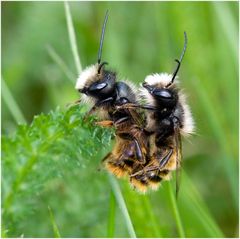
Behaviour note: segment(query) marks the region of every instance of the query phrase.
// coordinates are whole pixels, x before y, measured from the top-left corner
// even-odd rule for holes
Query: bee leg
[[[101,121],[95,122],[95,126],[96,125],[104,127],[111,127],[115,124],[113,124],[113,121],[109,120],[104,120],[106,121]]]
[[[145,163],[145,159],[142,152],[141,148],[137,140],[136,139],[135,137],[134,140],[133,140],[135,144],[136,156],[137,160],[144,164]]]
[[[122,109],[133,108],[139,108],[143,109],[148,110],[156,111],[156,108],[148,105],[140,105],[129,103],[119,106],[115,107],[118,109]]]
[[[100,161],[103,163],[110,157],[112,153],[110,152]]]
[[[66,104],[66,108],[67,106],[69,108],[78,104],[80,104],[81,100],[82,99],[79,99],[75,101],[76,102]]]
[[[125,131],[118,133],[119,136],[124,139],[129,140],[133,140],[133,141],[135,145],[135,149],[136,155],[135,155],[138,161],[142,163],[143,165],[145,162],[145,156],[144,158],[143,153],[139,143],[136,137],[135,137],[131,134],[128,132],[123,132]]]
[[[128,119],[129,121],[129,117],[127,116],[122,118],[121,118],[116,121],[115,124],[116,126],[123,122],[127,121]]]
[[[163,159],[161,159],[160,164],[160,168],[164,167],[167,163],[172,155],[173,151],[173,149],[170,149],[169,151]]]
[[[142,170],[139,171],[135,173],[130,175],[130,177],[134,177],[140,174],[148,172],[157,170],[161,170],[167,163],[171,157],[173,152],[173,149],[170,149],[168,153],[160,160],[159,166],[147,166]]]

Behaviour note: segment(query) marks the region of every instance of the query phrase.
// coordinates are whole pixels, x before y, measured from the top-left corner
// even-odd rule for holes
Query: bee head
[[[146,77],[144,82],[142,85],[148,95],[148,98],[152,98],[158,107],[159,106],[165,108],[172,108],[176,106],[178,95],[175,87],[175,83],[170,86],[169,85],[170,81],[171,83],[172,76],[165,73],[161,74],[156,74],[150,75]]]
[[[105,70],[105,65],[108,63],[104,62],[102,63],[93,65],[85,69],[80,75],[77,81],[76,87],[75,87],[79,92],[91,97],[99,99],[103,99],[109,97],[114,92],[116,77],[116,73],[111,71]]]

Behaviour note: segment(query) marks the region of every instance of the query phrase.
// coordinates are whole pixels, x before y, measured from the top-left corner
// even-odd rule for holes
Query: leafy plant
[[[83,121],[83,107],[76,106],[64,111],[58,109],[46,115],[43,114],[36,116],[30,126],[24,125],[20,125],[14,136],[3,136],[2,140],[3,172],[3,217],[5,224],[5,228],[9,227],[13,221],[18,220],[16,210],[20,210],[24,208],[16,209],[14,206],[19,197],[24,203],[25,197],[29,198],[33,194],[39,191],[46,181],[52,178],[64,177],[64,173],[66,168],[70,171],[80,167],[86,167],[87,162],[96,156],[102,149],[106,148],[110,145],[111,135],[110,131],[106,131],[101,128],[93,126],[92,120]]]

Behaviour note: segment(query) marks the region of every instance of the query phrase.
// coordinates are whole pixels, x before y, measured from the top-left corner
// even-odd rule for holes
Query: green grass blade
[[[202,85],[196,77],[192,82],[196,90],[196,94],[198,95],[199,103],[203,105],[202,106],[206,113],[206,116],[215,136],[219,143],[221,152],[222,152],[223,160],[225,166],[224,168],[228,177],[235,205],[237,205],[238,199],[238,184],[236,166],[235,168],[234,161],[231,151],[225,141],[224,133],[217,117],[218,114],[216,113],[215,112],[214,106],[210,103],[211,101],[206,93],[203,88]]]
[[[109,201],[110,201],[109,205],[109,209],[108,226],[108,230],[107,237],[110,238],[114,238],[115,224],[115,219],[116,205],[116,201],[114,195],[114,194],[111,190],[110,195]]]
[[[131,238],[136,238],[136,234],[130,217],[127,209],[126,204],[123,197],[118,183],[114,177],[115,176],[111,176],[113,175],[108,174],[109,178],[109,180],[111,184],[116,200],[117,201],[121,211],[122,211],[124,218],[126,222],[126,224],[129,234]]]
[[[68,67],[64,62],[61,57],[57,54],[53,47],[49,45],[46,46],[48,53],[53,60],[59,67],[70,81],[75,84],[76,78],[69,68]]]
[[[182,192],[182,196],[185,202],[188,202],[188,205],[192,208],[191,211],[199,220],[204,228],[208,233],[209,237],[224,237],[224,235],[214,219],[212,217],[206,205],[201,196],[197,190],[194,185],[184,171],[183,172],[184,184],[184,188],[186,188],[184,195]]]
[[[185,234],[181,219],[178,208],[175,195],[174,194],[173,190],[171,186],[171,183],[170,182],[166,182],[166,183],[168,187],[169,194],[171,202],[172,208],[174,215],[178,231],[179,235],[179,237],[184,238],[185,238]]]
[[[54,234],[54,238],[61,238],[61,237],[58,227],[56,223],[56,221],[54,217],[53,213],[50,207],[51,206],[48,206],[49,214],[50,214],[50,218],[53,229]]]
[[[156,220],[156,216],[154,215],[153,208],[151,204],[148,196],[146,195],[142,198],[144,206],[144,207],[146,211],[150,221],[151,221],[152,228],[154,232],[157,237],[162,237],[162,232],[161,234],[160,228],[158,224],[158,221]]]
[[[1,87],[2,85],[2,95],[3,99],[12,115],[14,119],[18,124],[22,123],[22,124],[26,123],[26,120],[21,111],[15,100],[12,95],[2,76]]]
[[[152,195],[150,194],[143,194],[139,193],[130,186],[128,181],[124,181],[122,185],[123,186],[122,190],[125,197],[125,199],[129,209],[129,213],[131,216],[133,222],[134,220],[134,227],[135,231],[137,231],[139,237],[158,238],[163,237],[162,227],[160,218],[158,213],[151,199],[152,199]]]
[[[70,10],[69,3],[65,1],[64,3],[66,19],[67,21],[67,27],[69,36],[70,44],[74,59],[78,75],[79,74],[80,74],[82,70],[80,58],[78,52],[78,51],[75,34],[74,28],[73,24]]]
[[[226,37],[232,50],[232,52],[236,58],[237,60],[238,56],[238,46],[237,42],[238,36],[238,29],[237,25],[234,20],[228,5],[224,4],[225,3],[219,4],[219,2],[213,2],[213,8],[215,12],[215,14],[218,20],[222,26]]]

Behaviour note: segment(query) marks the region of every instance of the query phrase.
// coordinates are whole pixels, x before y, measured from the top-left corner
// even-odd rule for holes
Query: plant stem
[[[21,111],[15,100],[10,91],[8,87],[2,77],[1,85],[2,87],[2,95],[3,99],[8,107],[8,108],[12,115],[15,121],[19,124],[25,124],[26,122],[26,120]]]
[[[61,237],[58,227],[56,223],[56,221],[54,217],[53,213],[49,205],[48,208],[50,216],[51,223],[53,228],[54,236],[56,238],[61,238]]]
[[[82,70],[80,59],[78,52],[78,50],[76,40],[74,28],[73,24],[70,10],[69,5],[67,1],[64,2],[66,18],[67,22],[68,33],[70,42],[70,44],[74,59],[78,75],[79,74],[80,74]]]
[[[170,182],[166,182],[167,186],[168,186],[169,194],[171,202],[174,215],[178,231],[179,235],[181,238],[185,238],[185,234],[182,223],[178,209],[176,199],[171,186]]]
[[[52,46],[48,45],[46,46],[48,53],[50,56],[62,70],[69,80],[73,83],[75,83],[75,79],[76,77],[74,75],[69,69],[62,59],[56,52]]]
[[[110,200],[109,207],[108,228],[108,238],[112,238],[114,237],[115,221],[115,217],[116,205],[116,201],[114,195],[114,194],[111,189],[110,195],[109,202]]]
[[[125,219],[127,228],[130,236],[132,238],[136,238],[136,234],[130,217],[128,211],[127,207],[121,192],[119,185],[116,180],[112,175],[108,174],[109,178],[109,180],[111,184],[116,200],[117,201],[121,211],[122,211],[123,215]]]

